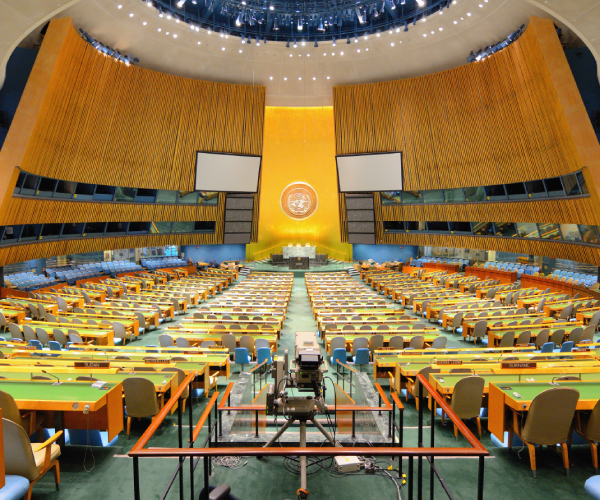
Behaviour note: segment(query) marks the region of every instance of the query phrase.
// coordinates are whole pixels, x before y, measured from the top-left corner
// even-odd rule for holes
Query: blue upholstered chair
[[[338,348],[334,350],[333,355],[330,359],[332,365],[337,365],[338,360],[339,361],[345,364],[347,360],[346,348]]]
[[[554,349],[555,345],[553,342],[547,342],[545,343],[544,343],[540,351],[538,352],[543,353],[552,353]]]
[[[271,351],[271,349],[267,347],[262,347],[257,349],[257,364],[259,365],[265,361],[267,361],[267,364],[270,365],[272,364]]]
[[[356,350],[356,354],[353,358],[354,364],[359,366],[364,365],[368,365],[370,360],[370,350],[367,348],[360,348]],[[335,353],[334,351],[334,355],[335,357]]]
[[[248,352],[249,351],[245,348],[237,348],[235,349],[234,360],[235,364],[237,364],[241,365],[241,372],[243,372],[244,365],[246,364],[250,364],[251,362]]]
[[[568,352],[572,352],[572,350],[574,343],[573,341],[566,341],[568,342],[563,342],[559,352],[563,353]]]

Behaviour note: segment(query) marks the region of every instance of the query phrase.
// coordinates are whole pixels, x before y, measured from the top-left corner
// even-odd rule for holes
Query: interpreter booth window
[[[597,227],[592,225],[579,225],[580,234],[581,234],[583,242],[591,244],[600,244],[600,239],[598,235]]]
[[[495,233],[497,236],[508,237],[515,237],[517,234],[517,232],[515,224],[511,222],[494,222]]]
[[[537,226],[535,223],[517,223],[516,225],[518,237],[523,238],[539,238],[539,234]]]
[[[560,227],[563,238],[565,241],[578,242],[582,241],[581,235],[578,226],[575,224],[560,224]]]
[[[494,231],[493,224],[490,222],[473,222],[473,233],[477,235],[494,236]]]
[[[539,224],[539,231],[540,237],[544,239],[555,240],[561,240],[560,228],[558,224],[548,223],[543,224]]]

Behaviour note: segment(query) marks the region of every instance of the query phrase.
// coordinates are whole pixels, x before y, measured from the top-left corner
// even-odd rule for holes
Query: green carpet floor
[[[559,498],[565,500],[586,498],[583,488],[585,480],[593,474],[589,446],[573,446],[570,453],[571,477],[566,477],[560,456],[554,448],[538,449],[538,479],[532,479],[527,450],[514,449],[511,456],[506,449],[493,447],[483,418],[484,433],[481,440],[490,452],[490,457],[485,459],[485,498],[490,500],[520,497],[531,499]],[[92,498],[133,499],[133,461],[125,455],[148,426],[149,420],[133,423],[129,441],[123,431],[114,447],[86,449],[78,446],[67,446],[60,459],[62,483],[60,493],[54,490],[52,474],[49,474],[34,487],[33,496],[36,500],[87,500]],[[260,461],[254,458],[242,458],[243,468],[235,470],[215,465],[211,484],[230,483],[234,494],[244,500],[283,499],[295,499],[300,478],[284,469],[283,458],[273,458]],[[356,475],[340,478],[331,476],[326,470],[318,470],[308,478],[310,498],[353,500],[375,498],[396,499],[396,486],[388,479],[377,476]],[[283,353],[286,348],[293,352],[294,335],[295,331],[316,331],[303,277],[296,276],[278,353]],[[477,475],[477,459],[437,459],[436,464],[455,499],[476,499]],[[141,499],[159,499],[176,465],[176,459],[144,459],[140,461]],[[150,442],[150,447],[177,447],[176,413],[168,418]],[[405,446],[417,446],[417,414],[413,400],[406,403],[404,438]],[[455,441],[452,426],[445,427],[436,419],[436,446],[466,446],[466,439]],[[158,336],[165,326],[144,335],[136,344],[158,344]],[[203,480],[203,468],[200,462],[194,476],[196,484],[195,495],[197,499]],[[467,346],[461,337],[444,332],[449,337],[448,346]],[[193,408],[194,422],[198,419],[207,401],[202,398]],[[424,460],[425,470],[423,484],[424,497],[429,498],[429,474]],[[190,498],[189,483],[189,464],[184,465],[185,474],[185,498]],[[176,480],[167,498],[174,499],[179,498],[179,488]],[[447,498],[439,483],[435,481],[435,498]],[[230,381],[236,381],[240,367],[233,365]],[[226,388],[227,381],[222,377],[219,386],[220,392]],[[425,443],[429,443],[429,429],[425,430]],[[407,486],[403,488],[404,498],[408,498]],[[403,461],[403,469],[407,471],[407,460]],[[380,466],[387,467],[387,461],[383,460]],[[187,409],[183,422],[188,421]],[[474,432],[475,424],[469,424]],[[387,390],[385,381],[381,384]]]

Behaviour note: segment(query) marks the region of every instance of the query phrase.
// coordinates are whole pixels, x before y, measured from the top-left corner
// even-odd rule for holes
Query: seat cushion
[[[0,489],[0,500],[16,500],[20,499],[25,496],[29,488],[29,481],[25,477],[13,475],[5,475],[5,486]]]
[[[600,475],[596,475],[589,478],[585,483],[585,490],[588,495],[592,498],[596,500],[600,500]]]
[[[46,451],[47,450],[43,449],[39,451],[34,451],[38,446],[39,448],[39,443],[32,443],[31,445],[34,456],[35,461],[37,469],[41,473],[43,469],[44,465]],[[51,460],[54,461],[59,457],[61,453],[59,445],[53,444],[51,446]]]

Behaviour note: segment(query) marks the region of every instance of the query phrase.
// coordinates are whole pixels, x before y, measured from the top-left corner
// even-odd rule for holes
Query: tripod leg
[[[320,422],[318,422],[314,417],[311,421],[320,431],[334,446],[339,447],[341,446],[337,445],[330,433],[324,428]]]
[[[282,428],[262,447],[271,447],[284,432],[292,425],[295,420],[291,418],[282,426]]]
[[[300,456],[300,488],[298,491],[298,498],[308,498],[307,481],[307,456]],[[306,447],[306,422],[301,420],[300,427],[300,447],[302,448]]]

